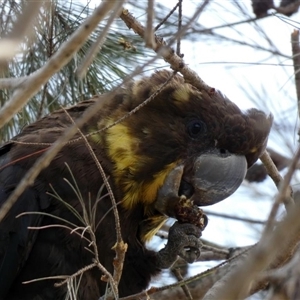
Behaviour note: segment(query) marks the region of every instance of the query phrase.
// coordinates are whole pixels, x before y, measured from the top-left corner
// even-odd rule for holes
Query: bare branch
[[[114,260],[114,269],[113,282],[110,284],[114,286],[114,294],[117,294],[117,286],[120,280],[122,273],[124,260],[125,258],[125,254],[127,250],[127,244],[123,241],[121,233],[121,228],[119,215],[115,198],[107,177],[104,170],[97,157],[89,142],[85,136],[79,128],[78,129],[79,133],[82,138],[92,157],[100,173],[106,187],[108,191],[112,204],[115,221],[116,234],[117,238],[117,243],[114,247],[115,253],[116,251],[116,256]],[[95,247],[96,257],[98,264],[100,264],[99,259],[97,245]],[[64,109],[65,112],[68,116],[73,124],[76,126],[75,121],[71,117],[68,112]],[[96,245],[96,237],[94,243]],[[95,237],[94,232],[93,235]]]
[[[178,32],[180,32],[182,27],[182,4],[183,6],[182,0],[179,0],[178,13]],[[181,37],[178,37],[177,40],[176,50],[176,54],[180,57],[181,57]]]
[[[0,78],[0,89],[12,89],[16,88],[16,86],[20,85],[29,77],[23,76],[25,77],[13,78]]]
[[[179,0],[177,3],[170,11],[160,23],[156,25],[155,29],[154,27],[154,32],[156,32],[168,19],[175,11],[179,5]]]
[[[283,183],[283,179],[281,175],[279,173],[276,166],[267,151],[265,150],[263,154],[262,154],[260,158],[261,160],[264,164],[270,177],[271,177],[278,189],[280,189],[280,185]],[[288,190],[286,195],[282,198],[277,198],[279,202],[274,202],[268,221],[272,223],[274,220],[278,210],[280,203],[284,203],[287,211],[291,205],[294,204],[294,200],[292,198],[293,191],[290,185],[288,185],[287,190]],[[297,165],[295,165],[295,169],[294,170],[296,169]],[[297,161],[296,164],[298,163]]]
[[[298,111],[299,119],[300,117],[300,49],[299,34],[299,30],[294,30],[292,34],[291,35],[292,53],[293,57],[294,73],[295,79],[295,84],[297,99]],[[298,131],[298,135],[300,136],[300,128]]]
[[[153,29],[154,10],[154,0],[148,0],[147,17],[147,23],[145,33],[145,46],[150,48],[154,48],[156,47],[154,38]]]
[[[178,281],[184,280],[182,276],[179,268],[174,268],[173,267],[172,272]],[[185,295],[188,300],[193,300],[193,298],[187,286],[188,285],[184,285],[181,287]]]
[[[264,221],[252,219],[245,217],[240,217],[232,215],[230,215],[222,213],[218,213],[210,211],[205,210],[205,213],[208,215],[210,215],[218,217],[232,220],[237,221],[244,222],[252,224],[265,224],[266,222]]]
[[[153,50],[162,56],[170,65],[172,69],[178,71],[184,76],[185,80],[200,90],[205,90],[209,93],[213,93],[214,89],[206,84],[198,75],[198,74],[189,68],[184,62],[182,58],[177,55],[171,47],[167,45],[165,41],[160,36],[154,35],[156,46]],[[124,21],[127,26],[143,38],[144,38],[145,34],[145,29],[143,25],[133,17],[133,15],[127,10],[123,9],[120,18]],[[198,16],[203,10],[209,1],[205,0],[195,13],[186,26],[183,27],[183,33],[187,28]]]

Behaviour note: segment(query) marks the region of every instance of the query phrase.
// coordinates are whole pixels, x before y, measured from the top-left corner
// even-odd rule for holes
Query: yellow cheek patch
[[[135,162],[138,161],[139,156],[135,154],[136,152],[135,150],[139,143],[139,140],[133,137],[126,126],[120,123],[107,130],[106,140],[108,148],[108,152],[109,156],[115,164],[116,168],[119,172],[134,165]]]
[[[99,129],[90,129],[88,133],[91,134],[91,135],[87,138],[91,140],[96,144],[101,144],[103,142],[103,138],[101,134],[102,133],[94,133]]]
[[[123,195],[123,199],[122,203],[125,208],[130,209],[138,203],[144,203],[146,206],[152,204],[156,199],[158,190],[163,184],[167,175],[176,166],[177,161],[163,167],[161,171],[152,175],[152,178],[146,182],[139,180],[137,174],[143,169],[145,165],[152,163],[151,158],[136,154],[137,152],[137,148],[142,141],[136,138],[130,133],[129,128],[121,123],[120,123],[107,130],[106,139],[109,157],[110,157],[114,164],[113,176],[117,186],[122,189]],[[151,174],[145,174],[147,175],[151,176]]]
[[[250,153],[255,153],[258,149],[259,148],[255,147],[251,149],[250,148]]]
[[[141,238],[143,242],[147,242],[151,240],[155,234],[159,231],[159,229],[163,226],[167,219],[167,217],[162,215],[157,215],[145,220],[146,224],[145,228],[141,227],[141,234],[140,238]]]
[[[150,182],[145,182],[141,181],[141,182],[134,180],[126,179],[120,184],[123,186],[124,198],[123,205],[128,209],[130,209],[138,203],[144,203],[147,210],[147,205],[151,205],[156,199],[158,190],[163,184],[167,176],[171,170],[175,167],[176,163],[175,162],[166,166],[161,172],[157,173],[153,176],[153,180]],[[123,179],[119,178],[119,182]],[[135,168],[132,168],[134,173]],[[147,211],[144,212],[147,214]]]
[[[152,203],[154,198],[155,199],[156,198],[158,189],[162,186],[166,178],[170,171],[174,168],[177,163],[175,162],[173,162],[165,167],[163,170],[158,173],[155,174],[153,180],[149,183],[145,183],[143,186],[143,192],[142,196],[144,201]]]

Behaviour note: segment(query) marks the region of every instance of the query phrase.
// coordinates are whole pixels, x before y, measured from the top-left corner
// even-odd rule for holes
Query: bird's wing
[[[27,230],[30,226],[34,227],[39,225],[43,216],[39,214],[27,214],[17,218],[15,216],[25,212],[40,211],[40,207],[41,203],[46,203],[44,199],[39,199],[43,196],[32,187],[28,187],[17,202],[9,211],[2,222],[0,222],[0,300],[4,297],[15,278],[25,262],[35,241],[37,234],[37,230]],[[11,164],[10,151],[13,144],[9,143],[0,148],[0,208],[5,203],[17,186],[20,178],[24,176],[26,172],[20,165]]]
[[[83,164],[90,162],[86,159],[89,155],[86,147],[83,142],[72,146],[72,156],[68,155],[70,152],[70,147],[65,147],[62,151],[54,160],[51,165],[51,171],[42,171],[33,184],[25,190],[0,223],[0,299],[3,299],[16,278],[24,266],[38,235],[40,230],[34,229],[28,229],[28,227],[38,227],[43,220],[43,214],[51,205],[54,198],[47,193],[52,191],[49,184],[54,184],[57,188],[68,189],[69,192],[70,187],[65,183],[61,184],[62,178],[66,176],[65,162],[70,165],[75,164],[80,171]],[[22,132],[11,141],[0,147],[0,213],[2,208],[25,175],[35,162],[63,132],[68,126],[73,125],[70,118],[75,119],[81,116],[84,111],[96,101],[94,99],[90,99],[68,109],[69,117],[64,110],[60,110],[24,128]],[[84,181],[83,186],[89,183]],[[21,214],[23,216],[16,217]]]

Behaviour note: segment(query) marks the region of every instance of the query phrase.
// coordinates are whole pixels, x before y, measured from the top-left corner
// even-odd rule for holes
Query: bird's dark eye
[[[187,128],[188,134],[189,134],[191,138],[198,138],[200,135],[201,134],[206,132],[206,126],[202,121],[195,119],[188,122],[190,123],[187,124]]]

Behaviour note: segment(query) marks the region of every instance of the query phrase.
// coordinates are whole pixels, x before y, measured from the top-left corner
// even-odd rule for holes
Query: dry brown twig
[[[182,27],[182,12],[183,0],[179,0],[178,3],[179,3],[178,10],[178,32],[180,32]],[[181,36],[180,36],[177,38],[176,53],[179,57],[183,57],[181,53]]]
[[[280,190],[280,188],[283,182],[283,178],[282,177],[279,173],[277,168],[266,149],[261,156],[260,159],[264,165],[266,169],[268,174],[271,178],[275,184],[278,190]],[[286,194],[282,197],[276,198],[279,202],[274,201],[272,209],[267,222],[267,227],[269,227],[269,225],[273,224],[279,207],[282,202],[285,206],[286,210],[287,210],[293,206],[294,202],[293,198],[292,197],[293,193],[292,189],[290,185],[288,185]]]
[[[187,285],[182,285],[182,289],[185,295],[188,300],[193,300],[193,298]],[[178,281],[184,280],[182,276],[179,268],[173,268],[172,271],[173,275],[175,276]]]
[[[299,30],[294,30],[292,34],[291,34],[292,54],[294,70],[295,82],[296,93],[297,99],[298,114],[300,119],[300,49],[299,34]],[[300,128],[298,131],[298,135],[300,136]],[[300,137],[299,140],[300,142]]]
[[[177,55],[173,49],[160,37],[154,34],[155,46],[153,50],[163,57],[165,61],[169,63],[172,69],[181,73],[187,82],[194,86],[200,90],[205,90],[209,93],[213,93],[215,89],[209,86],[199,77],[197,73],[192,70],[185,64],[183,59]],[[136,33],[143,38],[145,38],[145,28],[128,10],[124,9],[123,10],[120,17],[128,27],[128,28],[133,30]],[[202,12],[204,7],[205,7],[209,1],[205,0],[195,13],[193,17],[190,19],[190,23]],[[188,24],[182,27],[182,31],[181,34],[187,30]]]
[[[114,297],[118,298],[118,286],[122,273],[124,260],[128,245],[123,241],[121,233],[121,227],[120,222],[119,215],[115,198],[112,190],[104,170],[101,165],[96,155],[89,142],[85,136],[78,127],[78,131],[90,153],[100,173],[104,183],[108,191],[112,204],[113,211],[114,213],[117,241],[114,247],[115,252],[116,256],[113,263],[114,268],[114,272],[113,277],[106,275],[109,273],[106,269],[105,278],[109,281]],[[99,259],[96,237],[94,232],[89,225],[89,232],[91,236],[93,243],[95,255],[95,262],[102,272],[104,267],[103,267]],[[75,122],[66,110],[63,108],[66,114],[67,114],[74,126],[76,126]],[[82,208],[86,211],[85,207]],[[87,223],[90,220],[86,220]]]
[[[201,273],[182,280],[179,282],[161,287],[152,287],[147,290],[137,294],[126,297],[119,298],[122,300],[145,299],[149,299],[149,294],[156,299],[162,299],[162,294],[165,300],[165,295],[169,299],[172,299],[172,290],[173,292],[175,288],[181,287],[185,285],[188,286],[189,290],[192,294],[195,299],[199,299],[199,294],[204,295],[206,291],[210,289],[216,281],[224,277],[228,272],[228,268],[233,269],[236,265],[236,258],[244,256],[251,247],[247,247],[241,250],[237,255],[220,264]],[[171,293],[166,295],[162,292],[171,292]],[[190,288],[192,284],[196,289]],[[157,294],[157,298],[154,295]]]
[[[154,38],[153,24],[154,14],[154,0],[148,0],[147,16],[147,20],[145,34],[145,46],[151,48],[155,48],[156,46]]]
[[[205,210],[205,215],[206,213],[209,217],[210,215],[212,216],[219,217],[223,219],[229,219],[234,221],[238,221],[251,224],[262,224],[262,225],[266,223],[266,222],[261,220],[245,217],[239,217],[235,215],[232,215],[224,213],[219,213],[211,211],[209,211]]]

